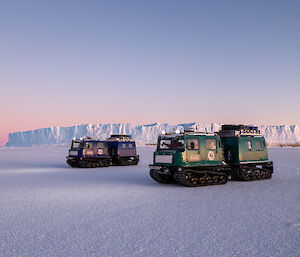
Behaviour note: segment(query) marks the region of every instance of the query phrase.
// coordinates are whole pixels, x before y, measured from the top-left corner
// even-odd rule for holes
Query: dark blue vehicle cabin
[[[71,146],[69,150],[69,154],[67,157],[67,163],[72,167],[82,167],[86,168],[93,167],[98,167],[109,166],[110,162],[111,162],[111,158],[109,154],[108,146],[106,141],[88,138],[78,139],[72,140]]]

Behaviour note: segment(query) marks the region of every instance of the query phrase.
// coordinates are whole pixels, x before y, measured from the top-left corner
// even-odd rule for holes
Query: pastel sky
[[[279,1],[248,0],[226,1],[127,0],[87,1],[66,0],[50,1],[12,1],[0,2],[0,86],[1,90],[0,113],[0,145],[7,141],[8,133],[52,126],[68,126],[76,124],[95,123],[129,122],[143,124],[158,122],[174,123],[195,121],[227,123],[272,124],[300,124],[300,1],[285,0]]]

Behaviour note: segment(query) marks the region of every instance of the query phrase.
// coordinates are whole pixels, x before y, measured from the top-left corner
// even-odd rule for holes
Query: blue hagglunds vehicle
[[[89,138],[74,139],[69,150],[69,153],[67,157],[67,163],[72,167],[92,168],[95,167],[106,167],[110,165],[137,165],[139,161],[139,157],[137,154],[135,141],[131,137],[127,135],[113,135],[106,140],[102,140]]]

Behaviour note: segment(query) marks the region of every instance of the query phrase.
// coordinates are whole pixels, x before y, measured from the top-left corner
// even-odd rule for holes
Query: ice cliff
[[[160,134],[162,130],[169,131],[173,131],[178,128],[181,129],[184,127],[193,127],[200,131],[205,131],[210,132],[219,130],[222,124],[212,123],[200,123],[194,122],[190,123],[172,125],[165,123],[157,123],[146,125],[139,125],[126,123],[124,124],[92,124],[78,125],[70,127],[58,127],[44,128],[22,132],[17,132],[9,134],[9,141],[5,146],[15,146],[19,147],[30,146],[53,145],[69,144],[74,137],[77,138],[89,136],[96,138],[104,139],[108,138],[111,134],[127,134],[132,136],[137,142],[144,143],[155,143],[157,139],[158,134]],[[266,126],[261,125],[259,128],[269,144],[292,144],[300,142],[300,126],[294,125]]]

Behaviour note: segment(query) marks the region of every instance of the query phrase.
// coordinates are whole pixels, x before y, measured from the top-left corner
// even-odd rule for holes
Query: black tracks
[[[272,164],[270,165],[261,165],[261,167],[253,166],[249,166],[245,165],[237,167],[232,168],[232,180],[247,181],[251,181],[265,179],[270,179],[272,176],[273,170],[273,166]]]
[[[179,184],[190,187],[194,187],[212,185],[217,185],[226,184],[228,180],[227,174],[223,173],[211,173],[207,172],[197,173],[192,170],[184,169],[181,170],[178,170],[174,172],[174,178],[178,184]]]
[[[88,168],[103,167],[108,167],[109,165],[109,160],[97,160],[93,161],[85,160],[69,160],[68,158],[67,163],[72,167]]]
[[[100,159],[90,160],[82,159],[84,160],[72,159],[74,160],[68,159],[67,162],[71,167],[90,168],[103,167],[107,167],[111,165],[121,166],[136,165],[138,164],[139,160],[138,158],[131,159],[129,158],[125,158],[121,159],[113,160],[112,161],[109,159]]]
[[[174,182],[174,179],[168,174],[161,174],[159,173],[155,170],[151,169],[149,173],[150,173],[151,178],[160,183],[169,184]]]
[[[186,168],[178,168],[174,169],[168,174],[162,174],[156,170],[150,169],[150,176],[156,181],[160,183],[171,183],[175,181],[179,184],[189,187],[194,187],[210,185],[217,185],[226,184],[228,180],[228,175],[231,175],[231,180],[246,181],[252,181],[256,180],[269,179],[272,177],[273,169],[273,162],[268,162],[260,165],[256,163],[247,165],[232,166],[229,170],[197,170]]]
[[[159,172],[155,170],[151,169],[150,172],[150,176],[156,181],[160,183],[170,184],[171,183],[176,182],[179,184],[189,187],[194,187],[210,185],[215,185],[226,184],[228,179],[226,174],[225,173],[221,173],[213,172],[215,173],[204,172],[198,173],[193,170],[184,169],[178,170],[178,169],[174,171],[170,174],[162,174]]]
[[[136,165],[138,164],[139,160],[138,158],[131,159],[129,158],[123,159],[119,158],[121,159],[119,159],[114,160],[113,158],[112,164],[118,166]]]
[[[85,160],[81,160],[80,162],[79,160],[79,167],[84,168],[90,168],[103,167],[107,167],[109,166],[109,162],[108,160],[92,161]]]
[[[77,160],[72,160],[68,159],[67,162],[71,167],[79,167],[78,162]]]

